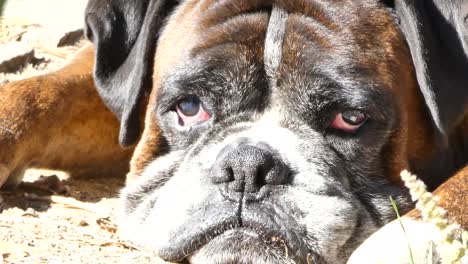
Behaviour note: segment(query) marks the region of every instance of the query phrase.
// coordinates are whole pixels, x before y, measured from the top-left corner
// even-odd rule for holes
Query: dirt
[[[4,263],[153,263],[158,260],[151,252],[147,252],[119,239],[117,232],[116,217],[119,202],[117,197],[119,189],[122,188],[124,180],[116,178],[91,178],[85,179],[67,178],[65,174],[60,177],[56,176],[57,172],[38,170],[30,170],[25,180],[15,191],[0,191],[0,252]]]
[[[17,60],[16,69],[0,72],[0,85],[11,81],[18,80],[42,74],[56,70],[62,66],[72,57],[75,52],[85,44],[84,40],[80,40],[76,37],[70,39],[70,33],[73,33],[83,28],[84,21],[83,16],[87,0],[75,0],[71,1],[55,0],[11,0],[7,1],[0,19],[0,65],[11,57],[20,56],[33,50],[34,56],[24,61],[27,63],[20,63],[24,60]],[[67,45],[60,45],[62,40],[68,40]]]
[[[13,191],[0,191],[0,263],[150,263],[161,262],[152,253],[139,248],[119,239],[117,232],[116,218],[118,207],[118,192],[123,186],[125,180],[106,175],[101,178],[71,179],[63,172],[39,170],[29,170],[26,174],[24,183]],[[58,69],[83,45],[84,41],[73,42],[61,47],[57,47],[62,37],[69,33],[75,34],[82,26],[82,16],[86,2],[82,0],[65,1],[61,0],[11,0],[6,3],[0,22],[0,58],[8,56],[7,52],[19,52],[20,48],[34,51],[34,59],[22,61],[15,73],[0,73],[0,84],[10,82],[45,73]],[[7,51],[7,46],[14,48]]]

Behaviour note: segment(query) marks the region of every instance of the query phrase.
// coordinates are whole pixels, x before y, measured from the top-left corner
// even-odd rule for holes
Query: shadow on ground
[[[18,208],[24,210],[32,209],[36,211],[41,212],[48,210],[54,201],[69,201],[76,204],[97,203],[104,199],[113,198],[117,198],[120,189],[123,188],[125,180],[121,178],[110,177],[106,178],[77,178],[61,179],[55,175],[49,175],[45,174],[38,177],[38,179],[32,182],[24,182],[19,185],[17,189],[11,190],[4,190],[0,191],[0,196],[4,199],[0,204],[0,210],[5,210],[11,208]]]

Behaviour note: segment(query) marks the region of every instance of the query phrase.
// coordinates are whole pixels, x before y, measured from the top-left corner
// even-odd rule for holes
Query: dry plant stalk
[[[421,214],[423,221],[434,225],[439,231],[437,234],[433,234],[433,241],[436,246],[436,250],[440,257],[443,264],[462,264],[462,260],[468,252],[468,232],[446,217],[446,211],[438,205],[439,198],[428,192],[425,184],[416,176],[405,170],[400,174],[406,186],[410,191],[411,197],[413,201],[417,201],[416,208],[421,211]]]

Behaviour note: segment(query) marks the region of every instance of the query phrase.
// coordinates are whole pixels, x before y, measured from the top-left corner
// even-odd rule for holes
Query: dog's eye
[[[367,115],[362,112],[358,110],[346,110],[336,116],[331,125],[331,128],[343,131],[345,132],[352,133],[356,132],[358,128],[364,124],[367,119]]]
[[[176,109],[179,119],[180,124],[184,126],[203,121],[208,120],[211,116],[204,110],[202,101],[198,97],[194,96],[188,96],[183,99],[176,104]]]

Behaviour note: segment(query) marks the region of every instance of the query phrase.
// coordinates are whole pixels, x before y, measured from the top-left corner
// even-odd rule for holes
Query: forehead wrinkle
[[[272,6],[271,0],[238,0],[234,1],[230,0],[209,0],[204,2],[201,7],[199,12],[204,14],[201,18],[200,23],[205,27],[209,27],[221,23],[237,16],[241,16],[246,13],[255,12],[260,12],[265,9]]]
[[[282,53],[284,38],[286,32],[288,17],[288,13],[282,8],[274,4],[268,25],[265,39],[264,58],[264,62],[265,70],[267,75],[273,83],[275,83],[276,75],[278,69],[282,59]]]
[[[267,25],[267,14],[263,13],[253,13],[235,17],[221,23],[208,28],[203,28],[203,32],[200,32],[200,37],[193,46],[190,55],[195,56],[199,53],[214,47],[229,43],[248,46],[257,54],[260,55],[263,50],[261,45],[257,45],[263,42],[263,39]]]

